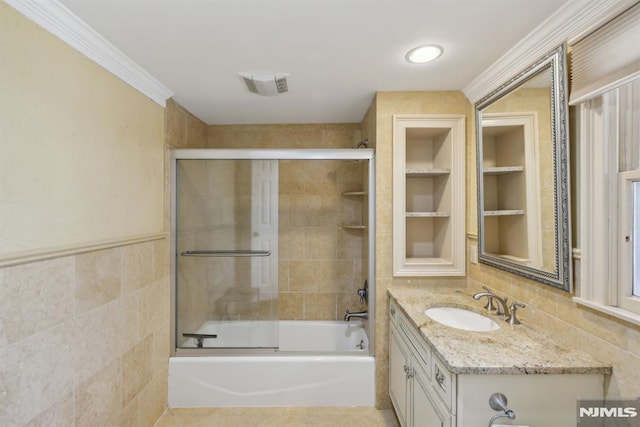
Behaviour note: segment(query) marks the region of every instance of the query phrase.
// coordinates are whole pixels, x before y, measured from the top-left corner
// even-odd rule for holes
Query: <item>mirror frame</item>
[[[571,245],[569,216],[568,147],[568,120],[566,58],[566,46],[563,44],[536,61],[514,77],[483,98],[475,104],[476,116],[477,205],[478,225],[478,262],[543,283],[568,292],[571,292]],[[551,130],[553,149],[554,208],[556,267],[556,271],[548,271],[520,264],[485,252],[484,225],[483,211],[484,207],[484,188],[482,129],[482,110],[494,102],[513,91],[535,76],[548,69],[551,71],[552,80],[551,93]]]

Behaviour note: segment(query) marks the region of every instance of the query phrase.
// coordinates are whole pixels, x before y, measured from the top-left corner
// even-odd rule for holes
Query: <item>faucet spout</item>
[[[346,310],[346,315],[345,313],[344,319],[347,323],[348,322],[352,319],[350,318],[355,318],[368,319],[368,313],[367,311],[357,312],[351,312],[348,310]]]
[[[497,312],[494,314],[501,315],[506,317],[510,316],[510,312],[507,303],[507,298],[502,298],[492,293],[491,291],[487,290],[487,292],[480,292],[473,295],[474,300],[479,300],[483,297],[487,297],[489,301],[485,308],[489,309],[489,310],[493,309],[493,301],[496,301],[498,303]]]

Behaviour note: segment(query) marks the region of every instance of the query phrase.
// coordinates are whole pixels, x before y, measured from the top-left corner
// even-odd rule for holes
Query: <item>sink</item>
[[[496,330],[500,328],[499,324],[493,320],[481,314],[465,309],[450,307],[435,307],[425,310],[425,314],[432,319],[447,326],[468,331],[476,331],[483,332]]]

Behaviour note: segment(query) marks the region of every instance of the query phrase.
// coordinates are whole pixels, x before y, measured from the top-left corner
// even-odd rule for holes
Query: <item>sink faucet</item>
[[[480,292],[473,295],[474,300],[478,300],[483,297],[487,297],[489,301],[485,308],[489,309],[489,310],[493,309],[493,303],[494,299],[498,304],[496,314],[506,317],[510,317],[509,307],[507,306],[507,302],[508,298],[502,298],[492,293],[492,291],[485,287],[482,288],[487,292]]]
[[[351,312],[348,310],[346,310],[346,315],[345,313],[344,320],[347,322],[349,322],[351,318],[356,318],[367,319],[368,317],[368,313],[367,311],[357,312]]]

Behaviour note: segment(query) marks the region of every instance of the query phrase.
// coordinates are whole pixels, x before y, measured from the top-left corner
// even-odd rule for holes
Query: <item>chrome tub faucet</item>
[[[351,312],[348,310],[346,310],[346,315],[345,313],[344,319],[347,323],[348,322],[353,318],[368,319],[368,313],[367,311],[357,312]]]

